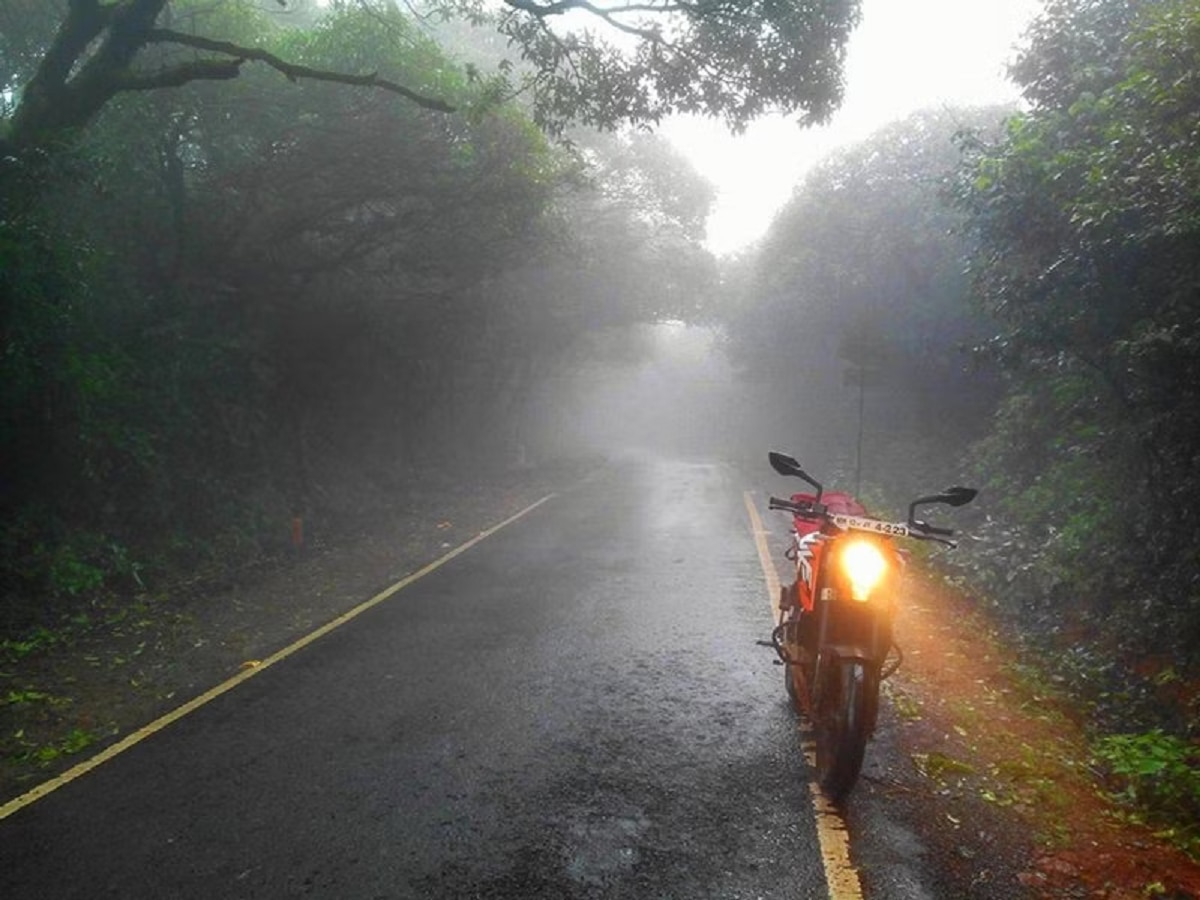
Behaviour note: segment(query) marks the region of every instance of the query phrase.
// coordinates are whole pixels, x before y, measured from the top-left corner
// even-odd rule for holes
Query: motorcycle
[[[881,682],[898,670],[903,658],[892,637],[899,585],[908,552],[895,545],[898,538],[938,542],[954,548],[953,532],[916,519],[918,507],[929,504],[964,505],[976,498],[977,490],[958,486],[911,502],[905,522],[889,522],[871,516],[851,495],[826,490],[790,456],[771,451],[768,461],[778,474],[799,478],[811,486],[816,493],[795,493],[788,499],[769,497],[769,509],[790,512],[794,521],[786,557],[795,564],[795,580],[781,588],[779,618],[770,641],[785,668],[785,687],[795,709],[809,718],[814,730],[817,784],[836,803],[846,798],[859,776],[867,743],[876,728]]]

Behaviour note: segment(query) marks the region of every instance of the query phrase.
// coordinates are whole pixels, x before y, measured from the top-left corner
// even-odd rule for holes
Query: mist
[[[633,451],[686,456],[721,456],[732,450],[731,438],[738,432],[728,422],[741,390],[735,374],[718,344],[719,334],[710,328],[674,323],[640,326],[630,331],[630,343],[638,348],[637,359],[591,361],[564,376],[552,390],[543,393],[543,402],[553,411],[541,430],[560,452],[590,452],[616,457]]]
[[[718,461],[705,472],[731,490],[774,490],[767,450],[787,451],[828,488],[852,491],[883,516],[951,483],[979,487],[979,499],[955,520],[967,537],[939,567],[1053,665],[1052,682],[1072,680],[1106,727],[1164,728],[1193,740],[1200,731],[1200,254],[1198,3],[1047,2],[1009,70],[1021,103],[913,111],[791,175],[744,158],[718,167],[771,178],[776,217],[737,258],[717,258],[731,231],[705,230],[726,199],[655,127],[685,113],[739,132],[777,111],[812,126],[855,100],[849,76],[870,57],[896,89],[896,62],[848,51],[859,13],[882,3],[632,4],[575,12],[622,22],[630,52],[583,28],[566,39],[548,24],[571,3],[438,4],[451,20],[432,29],[426,5],[390,2],[18,2],[0,6],[0,638],[11,661],[36,651],[85,650],[97,629],[117,629],[124,645],[109,671],[139,691],[140,620],[155,616],[168,634],[200,607],[222,614],[243,574],[298,566],[330,548],[361,548],[392,579],[399,545],[417,567],[546,497],[615,458]],[[32,715],[83,709],[12,681]],[[948,4],[929,20],[980,29],[974,4]],[[12,726],[0,756],[35,763],[41,751]],[[350,563],[353,591],[313,574],[314,596],[373,592]],[[917,45],[873,18],[874,36],[908,61]],[[105,718],[88,715],[87,728],[45,737],[55,756]],[[980,45],[921,23],[922,39],[958,48]],[[242,645],[206,636],[181,651]],[[1196,797],[1181,829],[1195,845]],[[927,68],[937,86],[957,77]]]

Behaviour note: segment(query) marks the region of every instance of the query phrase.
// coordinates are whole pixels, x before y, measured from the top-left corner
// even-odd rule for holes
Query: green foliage
[[[1084,95],[1102,90],[1111,82],[1120,65],[1121,47],[1132,25],[1143,11],[1156,5],[1159,0],[1050,0],[1028,29],[1026,48],[1012,67],[1012,75],[1029,101],[1041,110],[1069,107]]]
[[[826,121],[841,100],[844,45],[859,18],[859,0],[817,4],[776,3],[613,6],[515,2],[489,7],[474,0],[436,0],[420,9],[424,18],[489,26],[521,57],[519,67],[506,55],[482,78],[477,65],[450,66],[390,0],[360,0],[333,3],[315,29],[271,27],[268,11],[248,0],[213,3],[148,0],[131,5],[128,14],[109,15],[100,0],[82,0],[23,21],[14,39],[0,41],[0,89],[24,84],[4,125],[0,152],[62,147],[122,93],[174,88],[199,82],[230,82],[259,63],[294,79],[371,84],[424,109],[487,108],[501,97],[527,96],[535,123],[556,133],[572,122],[604,128],[655,123],[671,113],[702,113],[741,128],[766,111],[797,113],[806,122]],[[592,28],[556,28],[558,18],[570,10],[594,19]],[[389,66],[400,55],[417,62],[416,69]],[[276,42],[296,55],[278,56],[268,50]],[[336,56],[338,69],[311,65]],[[282,41],[269,35],[273,30],[289,32]],[[85,56],[96,45],[106,51]]]
[[[1158,644],[1195,666],[1200,604],[1193,586],[1200,484],[1195,464],[1200,421],[1200,264],[1193,248],[1200,230],[1200,187],[1195,110],[1200,107],[1200,5],[1193,0],[1133,3],[1067,0],[1053,3],[1032,31],[1031,45],[1015,70],[1033,107],[1010,121],[1000,142],[968,145],[971,161],[958,188],[980,246],[972,265],[978,295],[1002,329],[986,349],[1015,373],[1013,395],[998,415],[995,434],[976,449],[977,466],[1007,501],[1003,523],[994,522],[995,574],[1013,581],[1021,600],[1082,619],[1099,612],[1102,629],[1127,653]],[[1007,549],[1014,560],[999,565]]]
[[[383,6],[368,14],[357,5],[334,9],[312,28],[294,29],[279,34],[278,50],[298,63],[319,68],[337,67],[341,71],[356,74],[376,71],[388,78],[419,78],[423,81],[408,83],[415,89],[445,88],[460,89],[466,80],[460,70],[452,65],[436,42],[428,37],[394,5]],[[438,78],[450,78],[450,82],[438,84]]]
[[[63,639],[61,632],[38,626],[30,631],[21,639],[0,639],[0,657],[11,662],[60,644]]]
[[[31,762],[41,767],[47,767],[59,760],[64,756],[75,755],[92,746],[102,737],[94,731],[81,728],[74,728],[64,737],[54,743],[38,746],[26,740],[22,732],[15,735],[17,742],[26,745],[26,749],[17,756],[20,762]]]
[[[866,403],[865,476],[901,494],[928,489],[927,477],[946,478],[952,456],[942,448],[977,432],[996,390],[986,375],[971,370],[964,349],[984,335],[982,319],[968,306],[962,268],[961,218],[942,193],[959,160],[952,137],[963,129],[996,129],[1002,109],[922,112],[883,129],[859,145],[832,155],[810,174],[775,221],[755,259],[739,304],[729,315],[730,350],[751,376],[772,381],[778,405],[789,410],[806,459],[826,458],[825,471],[832,473],[837,462],[853,470],[860,398]],[[865,372],[865,399],[856,386]],[[916,471],[926,458],[930,467]]]
[[[487,456],[501,463],[532,439],[529,397],[559,369],[572,365],[589,332],[626,332],[639,322],[698,314],[716,274],[697,241],[711,192],[658,142],[614,137],[594,154],[553,148],[531,120],[512,107],[483,112],[485,90],[392,5],[340,4],[312,27],[271,22],[257,3],[170,3],[168,27],[275,53],[310,67],[386,77],[475,106],[477,115],[447,117],[378,91],[302,79],[297,86],[253,65],[234,82],[192,81],[175,90],[119,94],[107,101],[74,143],[36,165],[24,156],[0,171],[0,197],[9,203],[0,231],[4,351],[0,356],[0,485],[0,626],[7,637],[54,625],[107,590],[139,590],[174,568],[236,566],[283,548],[291,516],[303,513],[317,536],[402,496],[415,470],[467,452],[478,466],[480,435],[487,435]],[[166,69],[197,55],[164,44],[136,60]]]
[[[950,777],[970,775],[975,774],[975,769],[969,764],[937,751],[926,753],[911,753],[911,758],[916,768],[921,775],[938,782],[944,782]]]
[[[991,518],[972,528],[971,558],[990,595],[1003,605],[1019,607],[1024,615],[1034,614],[1043,602],[1046,614],[1061,623],[1063,612],[1056,600],[1064,589],[1092,599],[1095,610],[1121,615],[1118,599],[1136,570],[1141,548],[1124,539],[1132,524],[1127,515],[1128,478],[1114,456],[1111,430],[1119,423],[1103,421],[1104,408],[1095,401],[1100,388],[1091,372],[1081,369],[1071,378],[1062,372],[1048,391],[1043,379],[1034,379],[1021,391],[1014,390],[997,409],[991,434],[973,448],[974,479],[987,493]]]
[[[1200,852],[1200,746],[1157,729],[1146,733],[1110,735],[1099,739],[1092,750],[1107,774],[1115,797],[1121,802],[1142,812],[1152,824],[1164,829],[1174,841],[1194,854]]]
[[[35,704],[51,700],[51,696],[42,692],[33,690],[9,690],[8,694],[0,701],[0,705],[22,705]]]
[[[60,551],[55,553],[48,573],[51,592],[55,594],[64,593],[72,596],[98,589],[104,582],[104,572],[97,567],[81,560],[69,551]]]
[[[757,3],[672,6],[666,15],[647,6],[602,5],[588,8],[601,14],[593,26],[566,32],[552,23],[563,7],[553,4],[509,2],[495,14],[482,12],[477,0],[446,0],[433,6],[448,16],[492,24],[520,53],[521,65],[510,69],[513,90],[532,90],[532,117],[543,127],[558,132],[570,121],[607,130],[625,124],[655,123],[671,113],[692,113],[722,119],[738,130],[766,111],[797,113],[804,123],[825,122],[842,99],[841,73],[845,43],[860,17],[860,4],[854,0],[821,4]]]

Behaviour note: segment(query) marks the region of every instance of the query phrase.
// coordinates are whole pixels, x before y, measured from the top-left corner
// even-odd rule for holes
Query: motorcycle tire
[[[803,713],[803,706],[795,682],[796,675],[793,665],[784,666],[784,676],[785,690],[792,709],[799,714]]]
[[[799,662],[786,666],[784,675],[785,689],[793,711],[798,715],[811,719],[811,710],[807,705],[809,701],[808,688],[812,674],[812,659],[801,651]]]
[[[853,787],[860,773],[869,734],[869,699],[872,688],[870,673],[861,660],[837,660],[835,669],[824,678],[822,694],[817,703],[818,713],[815,724],[817,781],[824,793],[835,803],[843,800]]]

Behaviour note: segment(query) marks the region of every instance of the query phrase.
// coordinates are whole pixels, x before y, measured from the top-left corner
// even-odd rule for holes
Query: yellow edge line
[[[751,524],[751,529],[758,552],[760,562],[766,581],[769,602],[774,624],[779,624],[782,612],[776,603],[780,595],[781,582],[771,556],[767,541],[768,535],[753,500],[751,492],[745,491],[743,497]]]
[[[253,667],[245,670],[128,735],[121,740],[57,776],[0,806],[0,821],[91,771],[154,734],[303,648],[431,573],[492,535],[530,513],[556,496],[549,494],[501,522],[485,530],[466,542],[293,643],[269,656]]]
[[[825,796],[815,782],[809,781],[809,787],[812,798],[817,834],[830,900],[862,900],[863,896],[859,875],[850,860],[849,835],[845,821]],[[777,605],[781,583],[767,543],[768,534],[755,505],[751,492],[746,491],[743,496],[767,586],[768,598],[774,622],[778,623],[781,613]],[[815,768],[815,747],[811,741],[805,741],[802,748],[810,768]]]

